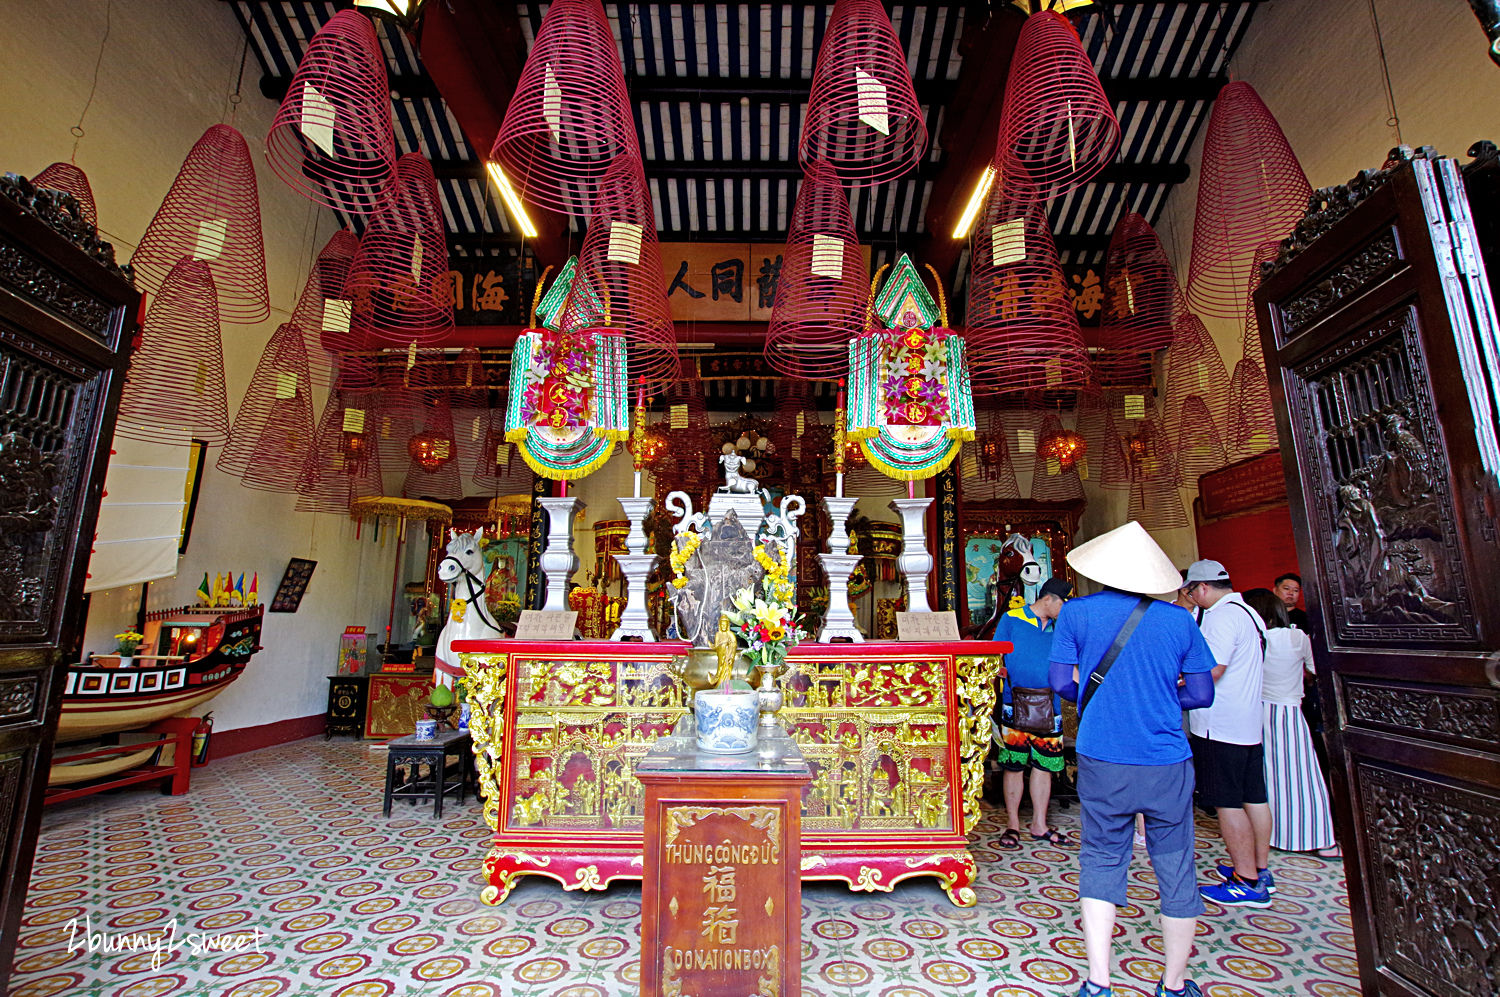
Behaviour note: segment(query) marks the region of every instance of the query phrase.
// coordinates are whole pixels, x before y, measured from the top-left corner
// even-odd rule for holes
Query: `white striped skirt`
[[[1273,819],[1271,847],[1289,851],[1308,851],[1332,847],[1336,844],[1326,781],[1319,767],[1309,728],[1299,707],[1263,702],[1263,724],[1265,773]]]

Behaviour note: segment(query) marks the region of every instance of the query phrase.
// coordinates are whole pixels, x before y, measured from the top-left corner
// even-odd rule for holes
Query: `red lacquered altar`
[[[973,905],[975,866],[966,835],[978,818],[996,677],[1008,642],[802,644],[790,652],[785,705],[779,713],[811,766],[813,778],[803,797],[801,840],[802,879],[842,881],[858,891],[887,891],[911,876],[935,876],[956,905]],[[536,642],[513,640],[455,641],[468,675],[472,733],[487,820],[496,833],[485,863],[485,902],[501,903],[522,874],[550,876],[568,889],[602,889],[616,880],[642,878],[644,795],[633,767],[687,710],[686,689],[669,670],[671,659],[688,651],[686,643]]]

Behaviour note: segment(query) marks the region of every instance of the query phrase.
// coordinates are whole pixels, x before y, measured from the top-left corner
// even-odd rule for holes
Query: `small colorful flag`
[[[245,605],[249,606],[258,605],[258,572],[254,572],[249,590],[246,595]]]
[[[245,605],[247,600],[245,598],[245,581],[242,571],[235,582],[235,594],[240,605]]]
[[[198,588],[197,593],[201,605],[208,605],[211,598],[211,590],[208,575],[205,571],[203,579]]]

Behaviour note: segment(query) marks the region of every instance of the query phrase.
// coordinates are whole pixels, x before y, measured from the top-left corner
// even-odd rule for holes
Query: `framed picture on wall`
[[[316,561],[293,557],[289,562],[269,609],[270,612],[297,612],[317,562]]]

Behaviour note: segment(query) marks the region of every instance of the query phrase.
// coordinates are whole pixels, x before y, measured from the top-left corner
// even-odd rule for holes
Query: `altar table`
[[[956,905],[973,906],[976,867],[965,836],[978,819],[996,678],[1008,642],[801,644],[790,652],[785,705],[779,713],[812,768],[813,780],[804,792],[801,823],[801,879],[842,881],[857,891],[887,891],[911,876],[935,876]],[[673,656],[687,653],[686,643],[540,642],[503,640],[455,641],[466,671],[472,734],[486,819],[495,833],[485,864],[484,902],[501,903],[522,875],[547,875],[569,889],[603,889],[615,880],[642,878],[644,798],[633,768],[659,737],[669,735],[686,708],[685,689],[667,669]]]

